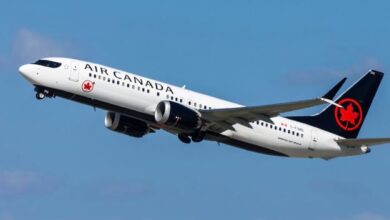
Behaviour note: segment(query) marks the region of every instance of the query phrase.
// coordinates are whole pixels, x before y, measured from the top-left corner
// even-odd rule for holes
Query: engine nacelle
[[[191,133],[199,129],[201,125],[200,113],[181,104],[170,101],[161,101],[157,106],[155,113],[155,119],[158,124],[170,127],[179,130],[184,133]]]
[[[105,118],[105,127],[113,131],[125,134],[129,136],[140,138],[149,133],[151,130],[150,128],[145,122],[125,116],[118,113],[111,112],[107,112]]]

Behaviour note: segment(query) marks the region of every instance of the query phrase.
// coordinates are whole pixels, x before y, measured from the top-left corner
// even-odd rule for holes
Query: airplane
[[[358,135],[384,74],[375,70],[370,70],[340,96],[334,100],[334,98],[346,80],[345,77],[321,97],[291,102],[248,107],[189,90],[184,87],[179,87],[113,68],[91,62],[61,57],[51,57],[40,59],[33,63],[20,66],[18,72],[34,86],[37,100],[60,97],[107,111],[104,120],[105,127],[115,132],[139,138],[159,130],[163,130],[175,135],[184,143],[199,142],[206,140],[224,144],[259,153],[276,156],[307,158],[319,158],[327,160],[339,157],[359,155],[369,153],[374,145],[389,143],[390,138],[357,138]],[[284,117],[280,114],[324,104],[328,105],[316,115]]]

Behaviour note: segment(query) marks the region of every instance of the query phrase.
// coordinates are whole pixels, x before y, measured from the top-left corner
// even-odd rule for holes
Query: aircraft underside
[[[109,111],[117,112],[134,118],[138,120],[141,120],[149,124],[156,124],[155,118],[151,115],[114,105],[108,103],[71,93],[51,88],[36,86],[35,90],[37,94],[40,92],[48,94],[48,97],[60,97],[66,99],[97,108],[103,109]],[[263,147],[247,143],[227,137],[221,134],[214,132],[206,131],[205,140],[214,141],[218,143],[221,143],[236,147],[250,151],[263,154],[275,156],[280,156],[287,157],[289,156],[280,152]]]

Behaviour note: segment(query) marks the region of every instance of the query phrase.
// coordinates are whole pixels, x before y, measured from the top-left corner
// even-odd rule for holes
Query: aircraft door
[[[312,130],[311,133],[311,138],[310,143],[309,150],[314,151],[317,147],[318,141],[318,137],[317,132],[316,130]]]
[[[69,80],[71,81],[78,82],[79,80],[79,69],[77,64],[75,63],[71,63],[69,70]]]

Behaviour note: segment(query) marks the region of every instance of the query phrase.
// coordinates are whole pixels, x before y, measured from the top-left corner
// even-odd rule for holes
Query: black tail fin
[[[313,116],[303,116],[289,117],[290,119],[314,126],[346,138],[356,138],[364,121],[384,74],[378,71],[371,70],[359,80],[335,101],[338,104],[345,108],[341,108],[334,105],[330,105],[321,112]]]

